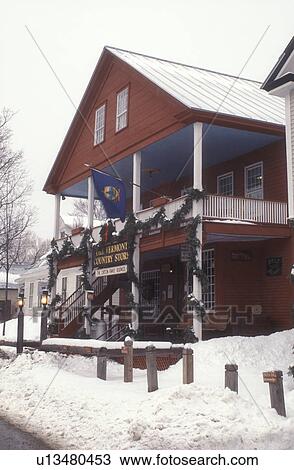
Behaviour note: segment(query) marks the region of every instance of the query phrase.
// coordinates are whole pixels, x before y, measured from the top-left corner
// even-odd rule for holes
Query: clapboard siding
[[[113,59],[106,79],[95,97],[86,117],[87,125],[84,124],[81,132],[76,141],[75,147],[69,152],[66,164],[60,169],[57,186],[62,188],[77,180],[81,180],[81,174],[87,172],[84,163],[88,163],[101,169],[108,164],[107,157],[113,162],[132,153],[137,147],[141,148],[185,126],[175,116],[185,110],[184,106],[174,100],[127,65],[117,59]],[[116,98],[117,92],[126,86],[129,86],[129,112],[128,127],[120,132],[115,132],[116,110]],[[106,132],[102,150],[100,146],[94,146],[93,137],[95,117],[95,110],[106,101]]]

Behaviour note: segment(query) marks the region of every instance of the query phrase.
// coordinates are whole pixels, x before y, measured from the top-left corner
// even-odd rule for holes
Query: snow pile
[[[24,340],[36,341],[40,341],[40,328],[41,316],[24,316]],[[17,337],[17,327],[18,319],[13,319],[6,322],[5,329],[5,336],[1,335],[3,330],[2,325],[0,325],[0,340],[12,341],[16,341]]]
[[[1,375],[0,390],[0,413],[32,433],[37,433],[52,446],[63,448],[155,449],[289,449],[293,447],[294,437],[294,381],[286,375],[289,364],[293,362],[292,348],[294,341],[294,330],[265,337],[248,338],[232,337],[212,340],[195,345],[195,384],[181,386],[182,362],[159,374],[159,391],[147,394],[146,371],[135,370],[133,383],[123,383],[123,366],[109,362],[106,382],[96,378],[96,359],[35,351],[16,357],[13,348],[1,348],[7,353],[0,360]],[[287,418],[280,417],[270,408],[268,385],[263,383],[261,372],[279,368],[283,370],[287,413]],[[239,366],[240,384],[240,395],[224,389],[224,364],[235,361]]]
[[[106,341],[91,339],[62,338],[50,338],[43,341],[42,344],[44,346],[64,346],[81,347],[98,348],[105,347],[108,349],[120,349],[124,346],[124,342],[118,341]],[[180,347],[184,345],[179,345],[173,344],[169,342],[151,342],[154,346],[159,349],[168,349],[174,347]],[[146,348],[151,343],[146,341],[133,341],[133,349],[139,349]]]

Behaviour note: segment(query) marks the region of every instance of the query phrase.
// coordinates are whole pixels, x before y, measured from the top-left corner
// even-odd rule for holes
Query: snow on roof
[[[284,114],[284,100],[278,97],[272,96],[260,88],[261,82],[250,80],[182,64],[111,47],[105,47],[114,55],[128,64],[155,84],[186,106],[193,109],[197,109],[250,119],[283,125],[285,121]]]

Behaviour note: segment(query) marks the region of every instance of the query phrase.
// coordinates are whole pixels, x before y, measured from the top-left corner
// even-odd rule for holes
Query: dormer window
[[[105,124],[106,108],[106,104],[101,105],[96,111],[95,116],[95,126],[94,141],[94,145],[100,144],[104,141],[105,137]]]
[[[116,132],[117,132],[127,127],[128,123],[128,99],[129,91],[128,87],[124,88],[124,89],[117,93],[117,97],[116,116]]]

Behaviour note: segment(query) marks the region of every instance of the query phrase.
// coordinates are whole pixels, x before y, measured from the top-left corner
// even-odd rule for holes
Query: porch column
[[[194,139],[193,178],[193,188],[201,190],[203,189],[202,182],[202,135],[203,127],[202,123],[197,122],[193,124],[194,130]],[[193,311],[193,327],[195,335],[199,340],[202,340],[202,318]],[[195,274],[193,277],[193,294],[196,299],[200,301],[202,300],[202,288],[201,283]],[[192,214],[194,218],[199,214],[202,218],[203,212],[203,202],[201,199],[199,202],[193,201]],[[200,267],[202,263],[202,227],[201,225],[197,234],[200,241],[200,247],[198,256]]]
[[[136,152],[133,156],[133,211],[135,216],[140,209],[141,200],[140,198],[141,171],[141,152]],[[136,245],[133,258],[134,270],[139,279],[140,273],[140,263],[139,236],[137,236],[135,241]],[[135,308],[132,312],[132,327],[135,331],[138,330],[139,324],[139,313]],[[139,290],[135,283],[132,283],[131,291],[134,297],[134,302],[139,304]]]
[[[87,227],[91,229],[93,228],[93,221],[94,215],[93,217],[94,211],[94,184],[92,176],[89,176],[88,179],[88,206],[87,223]]]
[[[293,107],[294,101],[294,92],[289,91],[285,98],[285,103],[286,125],[285,127],[286,131],[286,145],[287,167],[287,173],[288,195],[288,213],[289,219],[294,218],[294,197],[293,190],[294,192],[293,184],[294,186],[293,175],[293,171],[294,155],[293,151],[294,147],[294,142],[291,130],[294,129],[294,118],[291,114],[291,103]]]
[[[60,204],[61,198],[60,194],[56,194],[55,196],[54,207],[54,231],[53,235],[55,240],[59,238],[60,236]]]

